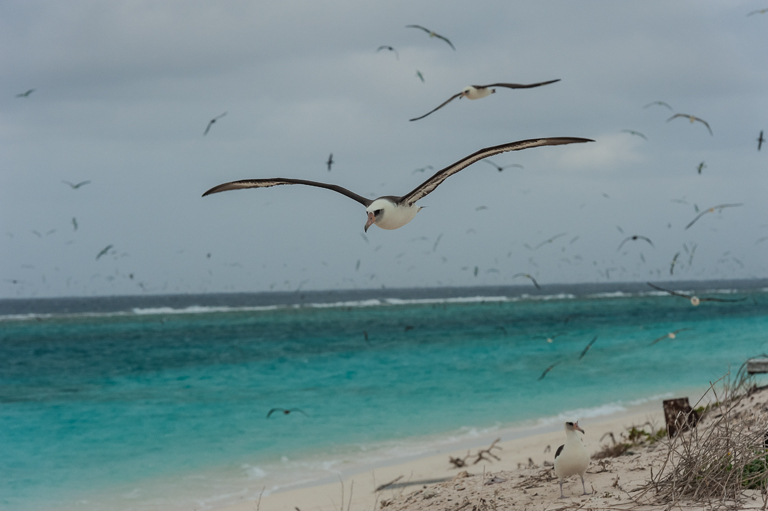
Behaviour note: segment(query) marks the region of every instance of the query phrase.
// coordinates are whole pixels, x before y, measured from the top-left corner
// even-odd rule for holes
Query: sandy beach
[[[669,443],[665,438],[657,442],[633,446],[621,456],[591,460],[585,479],[588,495],[584,495],[578,477],[571,477],[563,486],[565,499],[560,499],[558,482],[551,465],[555,450],[564,442],[564,432],[559,428],[555,431],[531,435],[495,444],[501,449],[490,450],[501,460],[493,460],[487,455],[478,463],[473,463],[480,448],[447,451],[400,464],[381,467],[344,478],[334,483],[285,491],[262,497],[261,501],[247,501],[224,508],[220,511],[267,511],[364,510],[385,509],[396,511],[483,509],[635,509],[662,510],[670,507],[646,497],[642,506],[635,498],[637,490],[647,484],[653,470],[657,475],[667,456]],[[612,433],[617,441],[626,440],[626,434],[632,426],[652,432],[664,427],[662,404],[660,399],[643,407],[601,419],[580,421],[585,431],[583,441],[589,453],[593,454],[612,443],[608,434]],[[768,404],[768,392],[761,390],[734,407],[736,417],[764,417]],[[761,509],[765,503],[757,490],[745,490],[745,500],[738,505],[738,509]],[[700,502],[682,502],[675,504],[681,509],[709,509]],[[469,451],[467,466],[462,468],[453,467],[448,458],[465,458]],[[718,416],[713,412],[699,423],[698,429],[704,432],[711,415]],[[691,395],[691,405],[699,399]],[[374,491],[390,482],[386,488]]]

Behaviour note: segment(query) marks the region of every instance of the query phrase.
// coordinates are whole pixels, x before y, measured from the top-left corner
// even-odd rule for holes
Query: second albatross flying
[[[389,230],[397,229],[410,222],[421,208],[414,203],[429,194],[447,178],[478,161],[497,154],[541,146],[593,142],[589,139],[568,137],[555,137],[524,140],[495,146],[480,150],[439,171],[409,193],[402,196],[383,196],[373,200],[368,199],[337,185],[306,180],[285,178],[251,179],[229,182],[214,187],[205,192],[203,196],[225,191],[248,188],[263,188],[282,185],[300,184],[329,189],[344,195],[362,204],[366,209],[368,219],[365,225],[365,232],[372,225]]]

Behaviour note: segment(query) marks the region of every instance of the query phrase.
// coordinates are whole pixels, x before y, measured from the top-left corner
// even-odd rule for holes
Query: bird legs
[[[589,495],[592,493],[586,491],[585,484],[583,477],[584,476],[580,476],[583,488],[583,495]],[[563,493],[563,480],[559,481],[561,496],[558,498],[562,499],[566,498]]]

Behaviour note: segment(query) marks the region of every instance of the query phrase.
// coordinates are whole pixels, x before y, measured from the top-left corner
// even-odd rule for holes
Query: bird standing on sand
[[[583,476],[589,465],[590,458],[580,437],[578,436],[577,431],[584,433],[584,430],[579,427],[578,422],[565,422],[566,442],[558,448],[555,454],[554,469],[556,475],[558,475],[561,494],[560,499],[564,498],[562,487],[565,479],[573,475],[579,475],[583,486],[583,495],[589,494],[586,490]]]
[[[365,231],[374,224],[383,229],[391,230],[399,228],[410,222],[422,208],[415,203],[429,194],[448,178],[474,163],[487,157],[509,151],[513,151],[542,146],[590,142],[590,139],[566,137],[532,139],[509,143],[482,149],[452,164],[436,173],[410,192],[402,196],[383,196],[373,200],[366,198],[337,185],[299,179],[280,178],[258,179],[249,179],[225,183],[214,187],[205,192],[203,196],[225,191],[249,188],[263,188],[281,185],[299,184],[328,189],[344,195],[366,207],[368,219],[364,227]]]
[[[410,119],[410,121],[415,121],[423,118],[438,110],[455,99],[465,97],[471,100],[479,99],[491,95],[497,91],[490,87],[501,87],[513,89],[526,88],[533,88],[561,81],[559,79],[544,82],[529,84],[498,83],[486,85],[473,85],[465,87],[462,91],[452,96],[447,100],[429,112],[419,117]]]
[[[420,29],[426,32],[431,37],[436,37],[445,41],[454,51],[456,50],[453,44],[444,36],[440,35],[435,32],[424,27],[419,25],[407,25],[406,28],[415,28]]]

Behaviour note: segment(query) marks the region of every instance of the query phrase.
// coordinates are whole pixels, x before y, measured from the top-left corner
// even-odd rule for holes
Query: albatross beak
[[[375,223],[375,217],[373,213],[372,212],[368,212],[368,218],[364,228],[365,232],[367,232],[368,228]]]
[[[575,424],[574,422],[574,430],[582,432],[584,435],[585,433],[585,431],[580,427],[579,426],[577,421]]]

